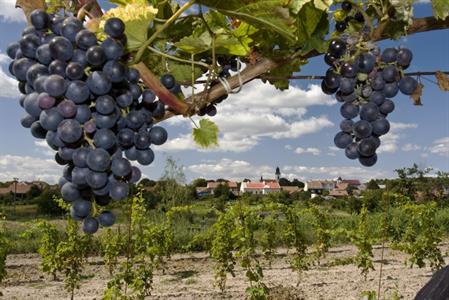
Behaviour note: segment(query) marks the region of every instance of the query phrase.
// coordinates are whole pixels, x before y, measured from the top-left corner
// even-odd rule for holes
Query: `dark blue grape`
[[[123,56],[124,52],[124,48],[121,43],[111,38],[107,38],[107,39],[103,41],[101,45],[108,60],[118,60]]]
[[[129,192],[129,188],[127,183],[120,181],[110,182],[110,190],[109,194],[112,199],[115,200],[121,200],[126,198],[127,197],[128,197]]]
[[[38,47],[36,51],[36,58],[40,63],[45,65],[49,65],[53,59],[51,55],[50,47],[49,44],[43,44]]]
[[[108,182],[108,174],[105,172],[100,172],[90,171],[89,169],[86,179],[87,184],[93,189],[100,189],[104,187]]]
[[[83,129],[82,129],[80,124],[78,121],[71,119],[66,119],[61,122],[58,126],[57,131],[59,137],[63,142],[68,143],[74,143],[81,139],[83,133]]]
[[[368,157],[364,157],[364,156],[359,157],[359,162],[364,166],[369,167],[374,165],[377,161],[377,155],[375,154],[373,155]]]
[[[103,65],[103,64],[106,60],[106,56],[102,47],[96,45],[91,47],[86,51],[86,58],[88,63],[93,66],[97,67]]]
[[[370,95],[369,100],[370,101],[374,103],[379,106],[385,101],[385,94],[384,96],[383,92],[377,91],[375,91]]]
[[[379,136],[383,135],[389,132],[390,128],[390,124],[388,120],[383,118],[382,119],[378,119],[372,122],[373,133]]]
[[[394,111],[395,106],[393,101],[392,101],[388,99],[386,100],[385,100],[383,104],[379,107],[379,111],[384,114],[388,114]]]
[[[75,38],[76,44],[80,49],[86,50],[93,46],[97,44],[97,40],[96,35],[92,32],[86,29],[83,29],[77,33]]]
[[[103,211],[98,217],[99,223],[102,225],[100,226],[109,227],[113,225],[114,225],[116,219],[114,214],[112,212],[108,211]]]
[[[130,91],[126,91],[126,92],[120,95],[116,98],[117,105],[122,108],[125,108],[131,105],[133,101],[133,96]]]
[[[87,157],[90,152],[90,149],[86,148],[76,148],[72,156],[73,163],[76,167],[83,168],[87,167]]]
[[[390,98],[394,97],[398,94],[399,90],[399,88],[397,82],[391,82],[386,84],[384,89],[383,92],[384,93],[386,97]]]
[[[39,9],[35,9],[30,15],[30,20],[32,25],[38,30],[46,29],[48,27],[49,23],[49,17],[47,13],[43,10]]]
[[[106,150],[99,148],[90,151],[87,157],[87,164],[90,169],[94,171],[101,172],[103,172],[110,168],[110,156],[109,154]]]
[[[49,65],[48,70],[49,68],[49,73],[52,74],[58,75],[64,77],[66,76],[65,72],[67,65],[67,63],[60,60],[53,60]]]
[[[395,82],[399,75],[399,73],[396,66],[392,65],[388,65],[390,66],[385,67],[382,72],[383,79],[387,82]]]
[[[140,164],[145,166],[149,165],[153,162],[154,158],[154,152],[150,149],[146,149],[148,150],[137,150],[137,160]]]
[[[344,54],[345,54],[347,48],[345,42],[339,39],[335,39],[331,41],[328,48],[328,53],[337,58],[339,58]]]
[[[123,81],[125,79],[126,75],[126,69],[125,65],[120,62],[116,61],[108,61],[103,67],[103,72],[110,81],[114,83],[118,83]]]
[[[35,64],[35,61],[28,58],[21,58],[13,62],[13,68],[12,66],[14,76],[20,81],[25,81],[26,79],[26,75],[29,68]]]
[[[116,158],[112,160],[111,169],[112,173],[116,176],[120,177],[124,177],[130,174],[131,172],[132,171],[130,162],[127,159],[123,158]]]
[[[140,76],[139,72],[134,68],[129,68],[127,74],[127,79],[132,83],[138,83]]]
[[[70,62],[67,66],[65,71],[66,75],[69,79],[74,80],[82,79],[84,75],[84,69],[82,65],[76,62]]]
[[[397,55],[398,51],[394,48],[386,48],[383,52],[381,58],[383,62],[387,63],[391,63],[396,61],[397,57]]]
[[[138,133],[135,137],[134,144],[137,149],[142,150],[146,149],[150,146],[151,142],[150,134],[147,132],[141,132],[143,133]]]
[[[39,119],[40,122],[42,127],[47,130],[56,131],[59,125],[64,119],[64,117],[60,114],[56,108],[50,108],[52,109],[48,109],[41,112]]]
[[[338,132],[334,138],[334,144],[339,148],[343,149],[353,142],[353,139],[351,135],[347,133],[343,132]]]
[[[150,135],[151,143],[156,145],[160,145],[164,144],[167,140],[168,136],[167,131],[162,127],[158,126],[154,126],[150,131],[149,133]]]
[[[164,74],[161,78],[160,80],[163,85],[168,89],[169,89],[173,88],[176,82],[175,78],[170,74]]]
[[[141,173],[140,169],[134,166],[132,166],[132,173],[131,177],[129,181],[131,182],[129,183],[137,183],[140,179],[142,174]]]
[[[350,143],[345,149],[345,154],[347,158],[351,159],[355,159],[359,158],[358,145],[357,143]]]
[[[83,231],[87,234],[93,234],[97,232],[99,227],[99,223],[98,223],[97,219],[96,219],[92,217],[88,217],[84,220],[83,225]]]
[[[354,135],[358,138],[365,138],[369,137],[372,133],[372,126],[369,121],[361,120],[357,122],[356,122],[353,127],[353,131]]]
[[[117,135],[118,144],[123,147],[126,148],[128,148],[134,145],[134,131],[128,128],[124,128],[119,131]]]
[[[62,24],[61,31],[62,35],[70,41],[75,43],[77,33],[83,29],[83,25],[82,22],[75,17],[69,17],[64,20]]]
[[[96,71],[89,75],[89,76],[87,80],[87,84],[90,90],[93,94],[100,95],[104,95],[108,93],[111,89],[112,85],[108,78],[101,72],[100,71]]]
[[[44,84],[46,92],[51,96],[54,97],[60,97],[64,95],[67,89],[67,83],[64,78],[59,75],[57,75],[53,74],[53,75],[48,76],[48,78],[46,79]]]
[[[12,59],[15,59],[16,57],[17,52],[20,48],[19,43],[15,42],[10,44],[9,44],[6,50],[7,55]]]
[[[96,111],[100,113],[100,114],[107,115],[113,113],[115,110],[115,102],[113,98],[112,97],[108,95],[104,95],[97,98],[95,105]]]
[[[377,119],[379,113],[379,109],[377,104],[373,102],[368,102],[362,106],[360,113],[360,118],[363,120],[369,121],[369,122],[373,121]]]
[[[27,115],[23,117],[22,118],[20,121],[21,125],[25,128],[30,128],[34,122],[38,120],[39,119],[30,115]]]
[[[351,103],[345,103],[341,106],[340,111],[341,115],[345,118],[348,119],[352,119],[359,115],[359,108],[358,106]]]
[[[369,53],[363,53],[358,57],[357,62],[358,71],[364,73],[370,73],[374,68],[376,60],[376,58],[373,54]]]
[[[73,101],[74,103],[78,104],[82,104],[86,102],[89,98],[90,96],[90,92],[89,88],[85,82],[80,80],[77,80],[70,82],[67,88],[65,95],[66,98]]]
[[[407,76],[405,77],[403,77],[399,82],[399,89],[403,94],[407,95],[411,95],[414,93],[418,86],[418,83],[414,78]]]
[[[79,185],[83,185],[87,184],[86,178],[91,171],[87,168],[83,168],[75,167],[72,172],[72,183]],[[61,156],[63,159],[65,158]]]
[[[22,54],[26,57],[31,58],[35,58],[36,56],[36,51],[38,47],[39,47],[41,43],[39,37],[36,37],[38,36],[32,34],[28,34],[23,37],[22,38],[19,42],[20,49]]]
[[[52,57],[55,59],[63,61],[67,61],[71,59],[73,55],[73,47],[71,42],[67,38],[60,36],[56,36],[58,37],[53,38],[49,44],[50,49]]]
[[[104,128],[102,129],[97,130],[94,136],[94,141],[95,145],[99,148],[108,149],[112,148],[116,143],[116,137],[113,131],[109,129]]]
[[[38,99],[39,94],[35,93],[30,93],[32,94],[27,95],[25,99],[24,100],[24,108],[27,113],[34,117],[38,118],[40,115],[42,111],[42,110],[39,105],[39,97]]]
[[[405,48],[400,48],[397,54],[397,62],[401,67],[405,68],[409,66],[413,58],[413,54],[409,49]]]
[[[81,197],[80,192],[77,187],[77,186],[70,182],[68,182],[64,184],[61,189],[61,195],[64,200],[70,202],[78,200]]]
[[[106,34],[113,38],[118,38],[122,36],[125,30],[125,25],[121,19],[113,17],[107,20],[104,27],[104,30]]]
[[[342,121],[341,120],[340,127],[341,131],[348,133],[352,133],[353,132],[353,128],[354,122],[351,120],[346,119]]]

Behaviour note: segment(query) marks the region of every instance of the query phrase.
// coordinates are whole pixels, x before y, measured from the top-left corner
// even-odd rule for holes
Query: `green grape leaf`
[[[182,63],[175,61],[171,60],[167,60],[167,62],[168,68],[171,74],[175,77],[177,81],[182,82],[190,82],[192,78],[192,68],[190,64]],[[194,71],[194,75],[195,79],[199,78],[205,71],[205,69],[198,66],[195,66]]]
[[[203,148],[207,148],[211,146],[218,145],[218,128],[216,124],[208,119],[201,119],[199,123],[199,128],[193,128],[193,138],[196,144]]]
[[[195,28],[192,35],[183,38],[178,42],[174,44],[177,48],[191,54],[197,54],[212,50],[213,45],[210,31],[212,31],[215,36],[215,50],[217,54],[245,56],[251,51],[251,44],[254,40],[249,36],[253,34],[258,30],[256,28],[246,23],[242,22],[238,28],[234,30],[230,28],[224,15],[214,11],[211,11],[204,15],[204,18],[207,23],[207,27],[203,22]]]
[[[207,51],[211,49],[212,39],[208,32],[203,32],[200,36],[196,37],[192,36],[188,36],[183,38],[178,42],[174,44],[176,47],[188,53],[192,54],[196,54],[201,53]]]
[[[148,36],[148,29],[149,25],[153,20],[158,11],[158,10],[148,5],[142,0],[136,0],[124,6],[119,6],[108,11],[102,18],[100,24],[100,28],[104,28],[104,25],[107,19],[113,17],[119,17],[125,24],[125,34],[127,37],[127,48],[131,51],[139,48],[146,40]]]
[[[290,41],[295,41],[294,28],[294,19],[290,16],[289,9],[284,5],[289,3],[285,0],[260,0],[256,1],[252,0],[229,0],[225,1],[219,0],[198,0],[197,2],[217,10],[221,13],[228,16],[238,18],[238,19],[256,27],[257,28],[264,28],[278,33]]]
[[[291,10],[294,14],[298,14],[299,12],[305,4],[309,3],[313,3],[314,6],[318,9],[327,11],[332,3],[332,0],[294,0],[290,1],[289,6]]]
[[[311,50],[315,49],[320,50],[324,50],[326,42],[324,38],[328,31],[329,25],[328,19],[328,15],[327,11],[316,8],[312,2],[310,2],[304,5],[303,5],[297,16],[298,38],[299,42],[302,46],[302,51],[306,53]]]
[[[445,19],[449,14],[449,1],[447,0],[433,0],[432,3],[434,16],[437,18],[441,19]]]

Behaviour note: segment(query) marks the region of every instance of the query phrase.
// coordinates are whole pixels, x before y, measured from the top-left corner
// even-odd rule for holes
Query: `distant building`
[[[239,191],[239,189],[237,183],[234,181],[221,181],[217,182],[208,182],[207,185],[206,189],[208,190],[209,194],[213,195],[214,193],[215,188],[216,188],[220,185],[226,185],[234,195],[238,195]]]
[[[299,188],[298,186],[281,186],[281,190],[289,193],[290,194],[297,192],[299,192],[303,191],[303,188]]]
[[[270,193],[277,192],[281,191],[281,187],[278,182],[273,181],[269,180],[270,181],[256,182],[242,182],[240,189],[241,194],[242,193],[247,193],[265,195]]]
[[[41,181],[34,181],[32,182],[17,182],[16,185],[13,181],[8,187],[0,188],[0,196],[6,195],[8,194],[12,194],[16,193],[17,196],[23,196],[28,193],[31,189],[33,185],[38,187],[38,188],[42,189],[48,186],[50,186],[46,183]]]
[[[306,181],[304,188],[304,191],[309,191],[311,194],[313,199],[316,195],[320,195],[325,191],[330,191],[334,189],[335,187],[335,183],[334,181],[326,180],[314,180],[310,181]]]

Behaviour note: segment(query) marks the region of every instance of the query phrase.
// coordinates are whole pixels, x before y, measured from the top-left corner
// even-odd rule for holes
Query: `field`
[[[361,292],[369,290],[377,290],[378,286],[381,247],[376,244],[374,251],[374,259],[376,270],[369,273],[366,282],[360,275],[356,267],[350,264],[343,263],[356,253],[353,246],[332,247],[320,266],[315,266],[309,270],[304,272],[296,287],[297,275],[292,272],[286,259],[290,256],[283,250],[279,250],[280,254],[275,258],[271,266],[266,266],[265,273],[265,281],[272,289],[270,299],[360,299]],[[242,270],[239,268],[235,278],[230,277],[227,290],[223,295],[214,285],[213,262],[206,253],[195,253],[193,254],[177,254],[168,262],[165,274],[158,273],[155,277],[154,291],[148,299],[244,299],[247,282]],[[2,285],[3,299],[10,299],[36,300],[45,299],[68,299],[68,293],[64,291],[63,284],[60,279],[54,281],[48,276],[44,276],[39,269],[40,256],[33,254],[9,255],[7,262],[8,277]],[[408,268],[404,263],[405,257],[402,253],[386,248],[384,256],[384,262],[382,280],[382,292],[386,299],[400,299],[393,296],[402,296],[402,299],[412,299],[418,290],[428,281],[432,274],[430,268]],[[100,257],[91,257],[83,275],[81,289],[76,292],[75,299],[101,299],[102,293],[109,277]],[[445,242],[442,247],[443,253],[446,253],[449,247]],[[445,261],[449,264],[449,258],[446,254]]]

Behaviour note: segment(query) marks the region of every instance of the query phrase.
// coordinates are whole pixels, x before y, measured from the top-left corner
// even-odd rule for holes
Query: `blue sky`
[[[240,179],[246,178],[273,177],[275,167],[279,166],[283,175],[291,178],[310,179],[334,178],[339,176],[364,180],[394,176],[393,170],[416,163],[423,167],[431,166],[439,170],[449,171],[449,93],[443,92],[434,84],[424,79],[423,107],[413,106],[410,99],[402,95],[395,97],[396,110],[388,117],[392,123],[391,132],[382,138],[378,162],[374,167],[364,168],[356,161],[347,160],[342,151],[333,148],[333,137],[337,131],[340,120],[338,104],[333,98],[322,94],[317,81],[294,81],[290,90],[281,92],[256,80],[243,88],[241,93],[234,95],[218,106],[218,115],[212,119],[220,128],[220,147],[204,151],[195,147],[190,134],[193,123],[180,117],[162,123],[168,129],[170,142],[155,149],[156,159],[151,166],[142,168],[144,175],[155,180],[161,176],[167,155],[174,157],[184,168],[188,181],[196,177]],[[14,0],[0,0],[2,7],[0,14],[0,181],[11,180],[14,176],[24,180],[40,179],[55,182],[63,169],[54,163],[51,151],[44,142],[35,140],[27,129],[21,127],[19,120],[25,114],[18,102],[19,95],[14,80],[8,76],[9,59],[5,55],[6,45],[16,40],[25,24],[20,10],[14,9]],[[422,71],[449,70],[449,29],[410,36],[397,41],[387,41],[379,43],[382,48],[403,45],[413,50],[414,59],[408,71]],[[303,67],[300,74],[323,74],[327,68],[321,58],[310,59],[310,64]],[[415,6],[415,16],[428,16],[432,14],[430,4],[426,3]],[[434,81],[435,77],[427,77]]]

